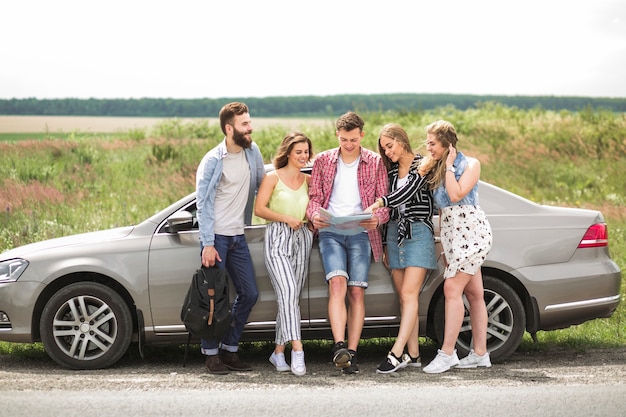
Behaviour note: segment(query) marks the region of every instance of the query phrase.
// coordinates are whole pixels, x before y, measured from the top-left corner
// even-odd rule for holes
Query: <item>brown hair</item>
[[[235,117],[244,114],[249,113],[249,110],[246,104],[239,102],[234,102],[226,104],[222,107],[219,113],[220,124],[222,132],[226,135],[226,131],[225,127],[229,124],[232,125]]]
[[[343,130],[347,131],[351,131],[357,128],[362,131],[365,123],[361,117],[357,113],[353,112],[347,112],[339,117],[336,123],[336,130],[338,131]]]
[[[286,166],[288,162],[288,157],[291,152],[296,144],[306,142],[308,145],[309,154],[309,158],[307,162],[311,161],[313,153],[311,140],[307,136],[300,132],[291,132],[286,135],[283,139],[277,151],[276,155],[273,160],[273,162],[275,169],[279,169]]]
[[[386,156],[385,151],[381,145],[380,141],[382,136],[385,136],[393,139],[401,144],[406,152],[413,154],[408,135],[406,131],[397,123],[389,123],[384,125],[379,134],[378,143],[378,150],[381,156],[383,162],[388,172],[392,168],[393,162]]]
[[[433,134],[445,150],[440,160],[436,161],[429,155],[422,160],[421,165],[423,167],[431,174],[428,182],[431,189],[436,189],[445,179],[446,160],[449,151],[448,149],[451,144],[455,149],[457,146],[458,138],[454,127],[450,122],[443,120],[438,120],[428,125],[425,129],[427,134]]]

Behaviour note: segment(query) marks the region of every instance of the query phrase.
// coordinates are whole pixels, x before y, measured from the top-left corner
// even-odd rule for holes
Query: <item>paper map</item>
[[[320,214],[323,219],[331,225],[326,228],[320,229],[320,231],[327,231],[345,235],[353,235],[367,230],[358,224],[364,220],[370,219],[372,217],[372,213],[366,212],[356,213],[346,216],[335,216],[324,208],[320,209]]]

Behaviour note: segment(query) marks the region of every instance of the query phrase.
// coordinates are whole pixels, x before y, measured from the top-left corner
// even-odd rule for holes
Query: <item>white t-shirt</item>
[[[346,216],[362,212],[363,210],[359,193],[359,189],[357,175],[358,167],[360,160],[360,155],[355,161],[349,164],[345,164],[339,156],[337,171],[332,192],[330,198],[328,211],[337,216]]]

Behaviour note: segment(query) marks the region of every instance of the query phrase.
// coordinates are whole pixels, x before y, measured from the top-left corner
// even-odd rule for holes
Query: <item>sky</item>
[[[206,98],[360,94],[415,93],[553,96],[626,97],[626,0],[312,0],[179,0],[175,1],[111,0],[107,1],[17,0],[0,2],[0,99],[23,98],[53,99],[58,98]]]

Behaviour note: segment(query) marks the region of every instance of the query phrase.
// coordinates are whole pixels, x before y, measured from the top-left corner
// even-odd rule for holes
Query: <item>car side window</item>
[[[186,211],[190,213],[192,217],[192,223],[191,228],[182,230],[183,231],[195,231],[199,230],[197,215],[197,210],[196,206],[195,201],[184,207],[175,213],[179,213],[183,211]],[[157,232],[158,233],[168,234],[172,232],[171,231],[168,224],[167,219],[161,224]]]

